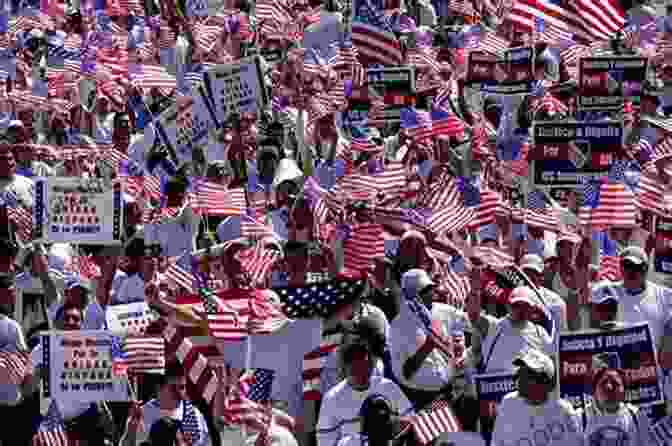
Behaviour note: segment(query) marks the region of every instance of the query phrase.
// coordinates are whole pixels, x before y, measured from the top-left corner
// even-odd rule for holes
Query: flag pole
[[[252,359],[252,347],[251,338],[248,332],[246,339],[246,346],[245,369],[245,373],[249,373],[251,367]],[[240,446],[245,446],[247,437],[247,428],[244,422],[241,426],[242,438],[242,445]],[[259,435],[263,435],[260,432]]]

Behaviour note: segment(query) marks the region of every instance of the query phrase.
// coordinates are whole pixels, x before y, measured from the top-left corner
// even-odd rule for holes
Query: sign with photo
[[[592,330],[575,333],[561,333],[557,370],[561,397],[572,403],[574,407],[578,407],[592,400],[592,363],[594,355],[610,352],[617,353],[621,368],[626,372],[625,401],[641,407],[663,402],[662,384],[657,373],[656,355],[650,330],[647,322],[628,327],[606,331]]]
[[[42,336],[43,365],[49,370],[43,382],[44,396],[53,398],[65,405],[90,401],[129,401],[129,393],[128,382],[125,377],[116,376],[113,372],[112,350],[111,352],[113,334],[109,331],[97,330],[88,330],[84,331],[51,331]]]
[[[647,65],[647,58],[627,56],[605,56],[601,57],[588,57],[580,59],[579,88],[579,96],[576,108],[581,111],[614,111],[621,110],[625,98],[638,98],[635,102],[639,103],[639,99],[642,94]]]
[[[122,183],[95,178],[66,177],[51,177],[47,178],[38,178],[35,183],[35,205],[33,210],[34,226],[34,239],[44,243],[65,243],[119,245],[121,241],[124,218],[122,198]]]

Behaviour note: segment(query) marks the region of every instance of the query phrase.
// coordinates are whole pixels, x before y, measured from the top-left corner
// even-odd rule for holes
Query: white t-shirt
[[[396,384],[392,381],[380,376],[371,376],[370,385],[366,391],[355,391],[345,379],[328,391],[323,399],[320,410],[317,431],[318,446],[335,446],[340,438],[348,434],[359,432],[361,418],[359,414],[362,404],[369,395],[376,394],[382,394],[393,404],[394,408],[402,417],[413,413],[413,406]]]
[[[483,342],[481,351],[483,363],[485,364],[485,372],[494,372],[513,371],[513,360],[516,355],[530,347],[539,350],[550,356],[555,354],[554,341],[542,326],[529,322],[521,328],[515,328],[508,317],[500,319],[485,315],[489,323],[487,335]]]
[[[661,345],[665,323],[672,311],[672,290],[655,284],[651,282],[647,282],[647,286],[643,293],[635,295],[629,295],[623,287],[621,281],[613,286],[619,298],[618,320],[626,324],[634,324],[644,322],[649,323],[654,344],[658,349]]]
[[[498,407],[492,439],[491,446],[515,446],[524,445],[534,446],[538,445],[555,446],[583,446],[583,437],[579,421],[575,411],[567,401],[559,399],[551,399],[539,406],[533,406],[529,404],[515,391],[506,395]]]
[[[0,180],[0,192],[13,192],[20,204],[28,209],[32,209],[34,202],[34,182],[30,179],[21,175],[14,175],[13,180]]]
[[[640,412],[635,406],[626,403],[622,403],[618,411],[612,414],[601,411],[594,403],[589,403],[584,410],[580,409],[576,412],[583,427],[585,442],[585,446],[602,445],[601,439],[607,439],[606,444],[617,444],[621,446],[645,446],[650,444],[649,430],[650,426],[648,417]]]
[[[141,302],[145,300],[144,287],[144,282],[139,274],[130,275],[120,270],[117,270],[113,279],[111,287],[110,305],[126,304],[136,302]],[[82,329],[89,330],[95,330],[105,328],[105,312],[99,303],[95,301],[86,306]]]
[[[410,309],[406,301],[401,301],[399,315],[390,324],[390,336],[389,340],[392,368],[393,372],[402,384],[414,389],[429,391],[437,391],[445,387],[456,376],[456,370],[448,362],[444,355],[436,348],[432,350],[415,374],[408,381],[403,375],[403,367],[406,361],[416,353],[426,341],[426,336],[419,319]],[[441,319],[443,309],[432,310],[433,328],[446,338],[448,335],[448,324]]]

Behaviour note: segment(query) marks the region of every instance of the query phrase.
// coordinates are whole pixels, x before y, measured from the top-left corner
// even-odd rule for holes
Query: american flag
[[[579,220],[582,225],[591,225],[597,229],[613,226],[622,227],[634,227],[636,224],[636,217],[635,194],[625,184],[619,183],[611,183],[604,181],[590,181],[585,185],[584,194],[584,204],[581,208],[579,214]]]
[[[244,339],[246,336],[247,327],[241,324],[238,312],[229,305],[221,304],[214,293],[203,287],[199,287],[199,294],[203,300],[203,304],[207,317],[210,336],[218,340],[236,341]],[[229,292],[233,291],[242,294],[242,299],[249,305],[248,300],[251,295],[249,290],[230,289]]]
[[[384,256],[384,248],[383,227],[378,224],[358,224],[353,227],[351,231],[351,237],[344,241],[343,245],[344,267],[353,270],[361,270],[368,271],[372,259],[379,257]]]
[[[460,432],[462,429],[458,420],[452,411],[447,401],[443,400],[437,400],[432,403],[429,408],[414,416],[412,422],[413,429],[417,439],[423,445],[430,442],[443,433],[448,432]]]
[[[188,440],[189,444],[199,444],[201,434],[198,420],[195,407],[193,405],[190,401],[184,401],[184,410],[182,424],[183,431],[187,440]]]
[[[480,191],[480,201],[476,210],[474,219],[470,221],[468,226],[471,228],[477,228],[489,225],[494,222],[497,207],[501,197],[497,192],[485,189]]]
[[[163,373],[165,365],[165,340],[159,336],[130,336],[124,339],[123,348],[128,366],[128,371],[136,373]]]
[[[252,284],[259,285],[263,283],[267,277],[270,270],[275,263],[282,258],[281,253],[277,250],[265,247],[262,243],[257,243],[253,250],[251,249],[246,252],[241,251],[239,256],[241,263],[243,269],[250,275]]]
[[[354,297],[359,295],[363,292],[366,283],[360,274],[355,275],[344,273],[330,281],[297,287],[281,287],[273,289],[281,299],[283,306],[283,311],[289,318],[294,319],[321,317],[327,317],[331,315],[334,308],[344,303],[350,302]]]
[[[318,401],[322,398],[321,391],[321,374],[326,362],[327,358],[337,350],[338,344],[329,342],[324,342],[316,349],[304,355],[302,376],[303,382],[303,399],[306,401]]]
[[[122,347],[122,343],[121,339],[117,336],[113,336],[111,342],[111,355],[113,370],[113,374],[116,376],[123,376],[127,375],[128,369],[127,355],[126,354]]]
[[[432,119],[430,113],[425,111],[419,111],[413,108],[403,108],[400,112],[401,127],[408,136],[416,140],[420,140],[433,137],[432,128]]]
[[[465,124],[456,116],[454,114],[440,108],[436,108],[431,112],[432,126],[432,137],[444,135],[455,137],[464,137]]]
[[[170,259],[168,267],[164,273],[167,280],[175,285],[184,289],[189,293],[194,293],[194,278],[193,274],[178,263],[177,259]]]
[[[207,357],[198,351],[191,340],[183,335],[183,328],[178,328],[172,325],[166,325],[163,331],[163,335],[166,340],[166,355],[175,354],[183,366],[190,381],[195,384],[200,395],[210,404],[213,399],[219,384],[217,376],[215,372],[208,363]]]
[[[260,290],[249,300],[250,308],[250,315],[247,326],[249,334],[271,334],[276,331],[285,326],[289,320],[274,304],[269,294],[273,292],[269,290]]]
[[[37,446],[69,446],[70,443],[65,430],[62,416],[56,404],[56,401],[52,401],[46,415],[42,421],[33,439]]]
[[[377,172],[372,175],[356,174],[348,175],[344,177],[337,183],[337,187],[351,197],[375,199],[378,194],[384,194],[385,198],[397,197],[403,192],[407,185],[407,178],[406,167],[401,163],[392,162],[387,164],[382,172]]]
[[[356,20],[352,22],[352,32],[351,36],[353,44],[357,47],[358,55],[370,63],[377,63],[394,66],[402,64],[403,57],[399,41],[391,31],[387,31],[378,26],[360,21]]]
[[[0,367],[7,370],[7,374],[8,382],[2,383],[5,384],[20,385],[23,381],[30,370],[30,358],[28,353],[22,352],[0,352]]]
[[[275,373],[271,370],[265,369],[254,369],[241,376],[239,380],[239,385],[234,388],[232,392],[224,401],[224,419],[231,424],[244,425],[256,431],[265,432],[272,421],[272,410],[269,403]]]
[[[578,0],[571,2],[562,2],[558,0],[515,0],[508,20],[531,33],[535,28],[535,17],[544,20],[546,26],[554,26],[560,31],[574,35],[586,42],[609,40],[625,25],[624,13],[616,3],[610,0]]]
[[[622,272],[620,263],[620,259],[617,252],[617,246],[615,242],[609,239],[608,235],[606,233],[600,241],[600,262],[597,276],[598,280],[605,280],[618,281],[622,279]]]
[[[657,214],[664,214],[666,211],[664,196],[665,189],[665,185],[658,179],[657,175],[651,172],[643,172],[640,178],[638,190],[636,196],[636,203],[639,208],[643,209],[650,210]]]
[[[478,177],[458,177],[456,180],[456,184],[462,196],[462,202],[466,208],[478,207],[480,203],[480,182]]]
[[[195,181],[195,187],[196,201],[194,210],[199,213],[216,216],[222,216],[241,215],[242,211],[246,206],[245,193],[242,188],[230,189],[223,185],[204,180]]]

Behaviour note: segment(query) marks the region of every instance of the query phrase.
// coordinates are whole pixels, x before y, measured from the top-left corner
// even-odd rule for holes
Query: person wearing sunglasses
[[[551,358],[541,351],[530,348],[515,357],[513,362],[515,379],[519,390],[506,394],[496,410],[497,415],[492,436],[491,446],[518,445],[544,445],[583,446],[583,439],[577,414],[569,402],[555,397],[553,393],[555,385],[555,367]]]
[[[654,342],[659,352],[662,345],[665,321],[672,310],[672,290],[654,283],[648,280],[649,263],[649,257],[645,250],[638,246],[631,246],[624,249],[619,256],[623,274],[622,282],[615,284],[614,288],[619,300],[619,321],[629,325],[644,322],[649,324]]]
[[[168,417],[183,425],[187,419],[196,426],[191,435],[191,446],[205,446],[210,444],[210,436],[207,423],[202,413],[187,397],[187,380],[183,366],[178,361],[167,363],[159,385],[158,398],[153,399],[141,406],[138,402],[134,403],[130,411],[125,432],[120,441],[120,446],[135,446],[145,441],[154,424],[169,413]]]

